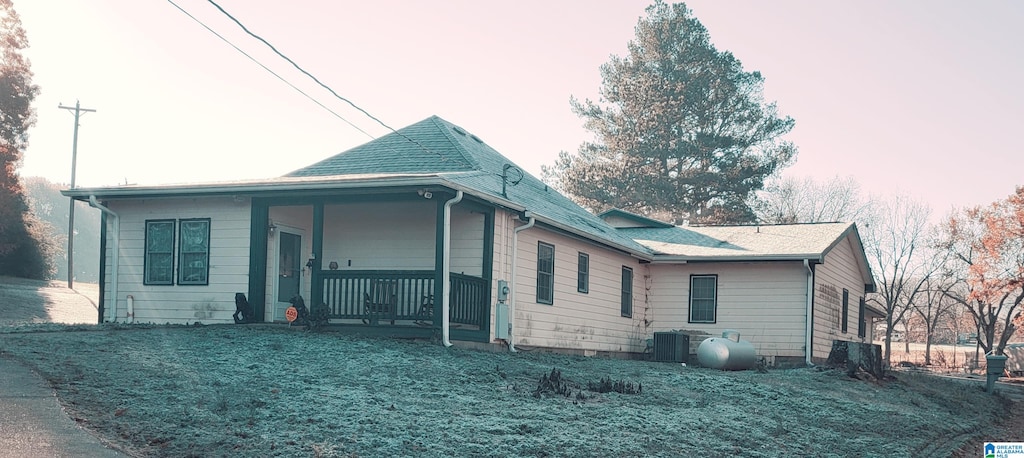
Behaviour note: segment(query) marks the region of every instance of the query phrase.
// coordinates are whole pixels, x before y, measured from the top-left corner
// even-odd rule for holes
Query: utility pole
[[[70,107],[59,104],[58,109],[74,110],[74,126],[70,188],[75,189],[77,153],[77,148],[79,121],[81,114],[87,112],[95,112],[95,109],[80,108],[80,102],[76,100],[75,107]],[[72,196],[70,199],[69,221],[67,251],[68,267],[68,288],[72,290],[74,273],[73,264],[74,219],[75,211],[75,201]]]

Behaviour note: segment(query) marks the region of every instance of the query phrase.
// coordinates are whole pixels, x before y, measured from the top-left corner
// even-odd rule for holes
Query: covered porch
[[[284,311],[293,297],[301,295],[310,309],[327,306],[331,325],[387,334],[429,337],[441,330],[445,280],[449,286],[450,337],[455,340],[488,341],[490,337],[494,207],[467,198],[447,206],[456,193],[445,189],[409,189],[397,192],[318,196],[283,199],[253,199],[249,297],[259,321],[285,323]]]

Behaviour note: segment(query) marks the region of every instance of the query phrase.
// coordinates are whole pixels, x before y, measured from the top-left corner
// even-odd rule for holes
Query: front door
[[[290,306],[290,299],[301,294],[302,286],[302,233],[296,230],[282,228],[278,231],[277,256],[277,274],[274,293],[275,301],[273,321],[285,321],[284,311]]]

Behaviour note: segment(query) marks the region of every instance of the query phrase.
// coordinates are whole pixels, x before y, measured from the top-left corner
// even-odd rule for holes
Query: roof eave
[[[652,264],[694,263],[713,262],[766,262],[789,261],[800,261],[807,260],[813,263],[819,263],[823,262],[823,257],[819,254],[765,255],[746,255],[724,256],[713,255],[703,256],[673,255],[656,255],[653,256]]]
[[[236,183],[186,184],[145,186],[113,187],[75,188],[60,191],[63,196],[85,201],[91,196],[108,199],[113,198],[132,198],[177,197],[201,195],[258,194],[284,191],[338,189],[354,189],[380,187],[443,185],[446,181],[433,174],[427,175],[408,175],[385,177],[375,176],[363,178],[356,177],[339,181],[337,176],[314,179],[282,179]]]

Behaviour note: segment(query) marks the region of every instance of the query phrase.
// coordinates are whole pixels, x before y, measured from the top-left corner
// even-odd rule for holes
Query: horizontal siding
[[[647,311],[644,292],[644,281],[647,270],[635,258],[536,227],[520,233],[519,237],[515,301],[515,345],[613,352],[638,352],[643,350],[646,333],[645,319]],[[555,246],[554,296],[553,305],[539,304],[536,299],[536,269],[538,240]],[[620,308],[621,286],[621,269],[624,265],[633,269],[633,317],[622,317]],[[590,286],[588,294],[577,292],[578,252],[588,253],[590,260]]]
[[[483,265],[484,229],[485,218],[483,214],[467,210],[457,206],[452,207],[450,243],[450,271],[479,277],[483,276]],[[424,224],[431,224],[434,219],[432,218]]]
[[[234,311],[234,293],[248,291],[250,206],[249,199],[209,198],[124,200],[108,202],[108,207],[119,215],[121,234],[117,298],[113,297],[112,285],[113,241],[113,220],[108,217],[108,238],[106,254],[106,277],[104,284],[105,320],[125,321],[127,317],[127,297],[132,296],[135,309],[135,322],[178,323],[199,321],[205,323],[231,322]],[[145,221],[155,219],[186,219],[190,218],[210,218],[211,224],[209,285],[143,285]],[[116,317],[109,314],[116,300]]]
[[[337,261],[341,270],[433,270],[435,262],[435,235],[436,203],[425,200],[421,202],[364,203],[326,206],[324,220],[323,270],[332,261]]]
[[[655,265],[651,267],[652,278],[650,295],[653,312],[652,331],[688,330],[717,336],[727,329],[739,331],[742,339],[752,342],[759,356],[803,356],[806,315],[806,272],[801,262],[772,262],[768,263],[699,263],[675,265]],[[715,323],[689,323],[689,292],[691,275],[717,275],[717,310]]]
[[[846,237],[835,246],[826,256],[824,262],[815,267],[813,359],[826,359],[831,350],[833,340],[871,341],[858,337],[857,331],[859,299],[864,296],[864,284],[859,265],[862,259],[855,255],[854,245],[851,237]],[[848,316],[848,328],[846,334],[841,331],[842,292],[844,288],[849,291]]]

